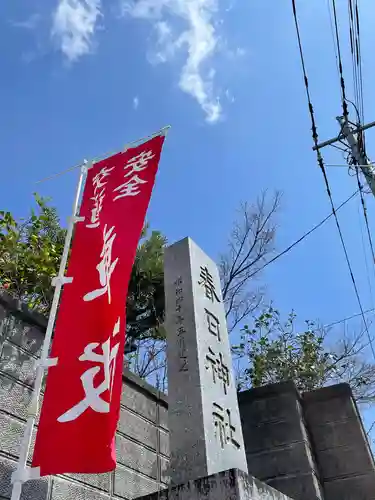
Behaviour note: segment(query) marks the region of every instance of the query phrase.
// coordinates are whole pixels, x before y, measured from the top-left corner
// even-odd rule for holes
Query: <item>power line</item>
[[[361,49],[360,28],[358,0],[348,0],[349,20],[349,28],[352,59],[353,73],[353,79],[356,103],[359,111],[360,120],[364,121],[363,91],[362,64]]]
[[[348,0],[349,25],[349,33],[350,43],[352,62],[353,82],[355,99],[357,109],[359,109],[360,96],[359,95],[360,90],[359,86],[358,67],[356,60],[357,49],[358,45],[357,44],[358,40],[355,34],[355,30],[354,26],[355,22],[354,19],[354,15],[353,0]],[[360,114],[358,110],[358,117],[360,120]]]
[[[358,214],[359,224],[361,235],[361,239],[362,247],[364,258],[367,279],[369,290],[371,301],[371,306],[375,308],[375,306],[372,283],[371,284],[370,274],[367,256],[367,249],[365,243],[364,233],[362,225],[362,219],[361,214],[363,217],[363,214],[361,210],[360,203],[359,203],[357,209],[358,207]],[[375,271],[375,269],[373,265],[371,270]]]
[[[373,265],[375,265],[375,254],[374,247],[368,221],[367,208],[365,202],[365,200],[363,194],[363,186],[360,181],[359,172],[357,167],[356,170],[356,174],[358,187],[360,194],[362,209],[364,217],[367,233],[372,255]]]
[[[316,149],[317,161],[323,175],[326,189],[328,195],[335,220],[341,243],[345,256],[350,276],[359,306],[374,359],[375,359],[375,352],[369,330],[366,321],[363,308],[358,289],[354,276],[351,264],[339,221],[336,212],[322,156],[318,147],[318,136],[313,107],[311,100],[308,80],[304,58],[297,14],[295,0],[292,1],[293,12],[297,36],[301,63],[302,67],[306,93],[312,128],[312,137]],[[342,68],[341,53],[339,44],[338,27],[335,0],[332,1],[336,33],[336,38],[338,42],[338,51],[341,86],[343,102],[343,112],[346,119],[348,115],[345,92],[345,85],[342,72]]]
[[[358,317],[362,315],[362,312],[360,312],[348,317],[342,319],[322,326],[324,327],[322,328],[328,328],[333,326],[344,322],[352,319],[356,317]],[[375,311],[375,308],[371,308],[363,312],[363,314],[367,314],[367,313]]]
[[[334,212],[329,213],[324,219],[314,226],[308,231],[305,233],[293,243],[266,263],[251,274],[248,278],[251,278],[267,267],[271,264],[287,253],[291,250],[308,236],[323,225],[324,223],[334,215]],[[337,207],[336,211],[338,211],[358,194],[358,189],[348,198]]]
[[[338,62],[340,77],[340,82],[342,99],[343,113],[344,118],[347,120],[348,116],[348,110],[346,100],[346,96],[345,83],[343,75],[343,70],[341,54],[340,42],[338,22],[337,16],[336,5],[336,0],[332,0],[332,5],[334,21],[335,33],[337,49]],[[301,57],[303,57],[302,48],[301,46]],[[298,27],[298,20],[296,20],[297,25]],[[294,4],[296,0],[292,0]]]
[[[340,76],[339,67],[338,57],[335,40],[335,36],[333,24],[333,18],[331,10],[330,3],[331,0],[327,0],[327,6],[329,17],[330,23],[331,33],[334,49],[336,65],[337,72],[340,80]]]

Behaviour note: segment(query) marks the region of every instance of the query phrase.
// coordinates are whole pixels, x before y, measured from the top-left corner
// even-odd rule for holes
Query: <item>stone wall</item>
[[[274,384],[239,393],[239,399],[244,437],[249,473],[296,500],[322,500],[322,494],[318,470],[305,424],[299,395],[293,382]]]
[[[165,396],[129,372],[125,372],[121,414],[116,438],[118,465],[114,475],[105,474],[64,476],[26,483],[23,498],[35,500],[63,500],[72,498],[94,500],[109,498],[109,492],[112,484],[114,497],[131,499],[157,491],[168,482],[167,470],[169,451],[167,416],[167,404]],[[11,493],[10,476],[16,465],[16,461],[26,419],[28,405],[34,380],[33,365],[40,352],[46,325],[45,319],[39,315],[31,314],[20,304],[3,295],[0,298],[0,499],[9,499]]]
[[[189,481],[181,485],[174,486],[157,493],[143,497],[138,500],[293,500],[282,493],[237,469],[231,469],[210,476]]]
[[[360,417],[349,386],[345,383],[323,388],[300,395],[292,381],[253,389],[239,394],[240,408],[249,473],[296,500],[375,500],[375,469],[372,454],[365,435]]]
[[[305,419],[308,427],[318,466],[326,500],[371,500],[375,498],[375,474],[374,461],[350,387],[345,383],[305,393],[302,397]]]
[[[287,495],[295,500],[375,500],[375,470],[373,460],[349,386],[342,384],[300,395],[291,381],[247,391],[238,395],[249,473],[268,485],[253,483],[264,490],[263,496],[252,493],[243,498],[282,499]],[[66,500],[70,499],[101,500],[108,498],[111,490],[114,498],[130,500],[158,492],[168,484],[168,468],[169,446],[167,416],[168,410],[166,396],[126,371],[123,378],[124,386],[120,420],[116,437],[118,464],[115,474],[73,475],[50,478],[24,484],[23,500]],[[46,325],[44,317],[29,313],[25,307],[0,294],[0,500],[9,499],[11,494],[10,475],[14,469],[27,415],[27,409],[34,380],[33,365],[39,355]],[[175,493],[170,490],[161,496],[173,500]],[[188,497],[188,487],[175,497]]]

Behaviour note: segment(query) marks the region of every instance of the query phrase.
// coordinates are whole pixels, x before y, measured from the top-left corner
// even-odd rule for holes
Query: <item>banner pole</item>
[[[28,416],[26,427],[21,445],[17,469],[13,472],[11,481],[13,485],[12,491],[11,500],[19,500],[21,495],[23,483],[31,479],[37,479],[39,476],[39,468],[27,468],[27,459],[29,451],[36,419],[38,412],[39,402],[45,370],[49,367],[57,364],[58,358],[48,358],[53,331],[62,288],[64,284],[73,282],[73,277],[65,277],[65,272],[75,223],[83,220],[83,218],[77,217],[77,213],[80,197],[85,176],[89,167],[86,160],[81,166],[80,174],[73,206],[72,215],[69,219],[69,222],[62,257],[60,263],[58,275],[52,279],[52,284],[55,288],[53,299],[42,349],[41,356],[36,365],[36,377],[31,401],[28,411]]]

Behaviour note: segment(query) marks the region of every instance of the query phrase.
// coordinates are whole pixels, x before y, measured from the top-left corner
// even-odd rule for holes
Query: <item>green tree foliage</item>
[[[127,334],[129,338],[141,340],[148,338],[161,339],[165,339],[165,333],[162,325],[164,318],[164,289],[163,256],[166,239],[159,231],[152,231],[148,237],[148,227],[146,226],[143,231],[142,236],[137,251],[129,285],[127,304]]]
[[[49,206],[49,200],[35,195],[36,208],[27,219],[17,221],[10,212],[0,211],[0,287],[14,297],[27,303],[30,308],[47,315],[51,306],[54,290],[51,284],[52,277],[57,276],[64,245],[66,230],[61,227],[56,208]],[[129,342],[137,338],[163,338],[164,334],[161,325],[164,315],[163,262],[163,249],[167,241],[160,232],[154,231],[148,236],[148,228],[145,227],[138,247],[129,285],[127,308],[128,321],[127,334]]]
[[[31,210],[30,216],[24,220],[16,221],[10,212],[0,211],[0,286],[15,297],[27,303],[31,309],[35,309],[44,314],[48,313],[53,295],[53,290],[51,286],[51,278],[57,274],[65,240],[65,231],[60,225],[56,209],[48,205],[48,201],[35,194],[36,210]]]
[[[375,397],[375,365],[367,361],[366,351],[368,343],[363,331],[348,333],[345,329],[335,336],[336,341],[330,344],[329,339],[333,339],[332,332],[311,321],[306,321],[304,329],[298,329],[296,323],[297,316],[292,312],[284,322],[281,318],[278,311],[270,306],[254,319],[252,326],[245,325],[241,332],[241,342],[233,347],[233,352],[239,362],[238,379],[239,390],[287,380],[293,380],[301,391],[307,391],[327,385],[342,382],[349,382],[359,403],[368,403],[373,401]]]

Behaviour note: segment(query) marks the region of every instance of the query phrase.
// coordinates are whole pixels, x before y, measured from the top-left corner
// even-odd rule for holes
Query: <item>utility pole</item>
[[[373,164],[368,159],[361,145],[358,140],[358,134],[363,131],[372,127],[375,126],[375,122],[372,122],[366,125],[359,127],[354,126],[347,118],[341,116],[336,118],[340,126],[340,133],[336,138],[328,140],[313,147],[313,150],[317,150],[340,141],[345,140],[350,148],[351,152],[356,164],[361,170],[374,196],[375,196],[375,169]]]

